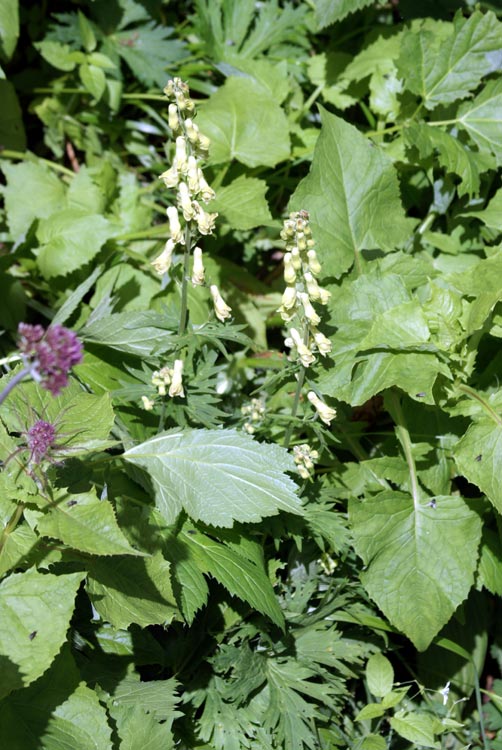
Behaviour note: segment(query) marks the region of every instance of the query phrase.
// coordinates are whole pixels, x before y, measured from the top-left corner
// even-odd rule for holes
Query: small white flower
[[[201,133],[199,133],[198,140],[198,147],[201,152],[207,153],[208,150],[210,145],[210,140],[208,137]]]
[[[205,271],[202,258],[202,249],[198,246],[194,248],[193,255],[193,263],[192,276],[191,280],[193,285],[195,286],[204,284],[205,276]]]
[[[291,260],[293,267],[297,272],[301,269],[302,265],[300,253],[298,249],[298,247],[293,247],[291,251]]]
[[[188,157],[187,181],[188,185],[191,195],[195,196],[200,190],[199,174],[202,171],[198,168],[196,157],[192,155]]]
[[[443,700],[443,705],[447,705],[450,689],[450,681],[448,681],[445,686],[445,687],[440,690],[439,692],[442,696]]]
[[[313,333],[316,345],[321,356],[325,356],[332,351],[332,345],[330,340],[321,332],[315,329]]]
[[[154,405],[154,401],[150,399],[146,396],[142,396],[142,399],[141,397],[143,407],[145,410],[150,411],[153,409]]]
[[[180,128],[180,122],[178,114],[178,110],[176,104],[170,103],[168,109],[168,124],[172,131],[175,132]]]
[[[231,317],[231,308],[224,301],[216,285],[210,285],[210,292],[213,300],[216,317],[223,323],[227,318]]]
[[[172,263],[172,259],[173,251],[175,247],[175,243],[170,237],[166,243],[163,251],[151,264],[155,269],[158,274],[162,275],[168,271]]]
[[[315,357],[311,351],[308,347],[303,341],[301,336],[296,328],[290,328],[290,335],[293,343],[296,348],[301,362],[304,367],[309,367],[309,365],[315,362]]]
[[[183,234],[179,219],[178,211],[175,206],[169,206],[166,211],[169,221],[171,238],[174,243],[183,243]]]
[[[203,175],[201,170],[199,168],[198,173],[199,189],[201,200],[205,203],[209,202],[215,198],[215,193],[213,189],[209,185],[205,179]]]
[[[308,294],[311,300],[315,301],[320,299],[320,289],[318,284],[311,272],[305,272],[304,277],[306,284]]]
[[[187,169],[188,165],[187,156],[187,145],[186,140],[184,136],[181,135],[176,138],[176,149],[175,154],[176,162],[179,172],[185,173]]]
[[[308,294],[304,293],[299,293],[299,297],[304,309],[305,316],[310,323],[315,326],[319,324],[321,320],[319,316],[316,312],[309,299]]]
[[[307,397],[316,410],[320,418],[323,422],[329,426],[331,422],[336,416],[336,410],[330,407],[317,396],[314,391],[308,391]]]
[[[175,188],[178,184],[179,178],[176,161],[169,169],[160,175],[160,179],[162,179],[164,183],[167,188]]]
[[[193,122],[191,118],[187,118],[185,121],[185,128],[187,136],[190,142],[194,145],[196,145],[199,139],[199,129],[197,125]]]
[[[321,266],[317,258],[317,255],[315,250],[312,249],[307,251],[308,262],[311,272],[315,275],[319,275],[321,272]]]
[[[183,214],[185,221],[190,221],[195,217],[196,211],[192,203],[188,186],[185,182],[180,182],[178,188],[178,196],[179,204]]]
[[[319,287],[319,300],[320,304],[325,305],[326,305],[331,297],[331,292],[326,289]]]
[[[184,397],[184,391],[182,383],[183,364],[183,360],[177,359],[174,363],[172,374],[172,379],[171,384],[169,390],[169,396],[174,397],[178,396],[180,397]]]
[[[208,235],[213,232],[215,221],[219,213],[209,213],[204,210],[197,201],[193,201],[192,204],[196,212],[195,217],[199,231],[203,235]]]
[[[294,267],[292,263],[292,258],[291,253],[285,253],[284,258],[284,279],[287,284],[294,284],[296,281],[296,273]]]

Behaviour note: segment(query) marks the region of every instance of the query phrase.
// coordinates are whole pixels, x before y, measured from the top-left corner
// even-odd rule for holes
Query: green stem
[[[19,504],[15,510],[0,536],[0,555],[6,543],[9,535],[14,531],[17,526],[22,515],[24,510],[24,504]]]
[[[468,386],[462,384],[457,386],[459,390],[470,398],[480,403],[486,413],[494,420],[497,425],[502,426],[502,419],[482,397],[472,389]]]
[[[189,267],[191,247],[192,237],[190,224],[188,221],[185,227],[185,240],[183,264],[183,271],[181,293],[181,299],[180,318],[178,331],[178,335],[183,335],[186,329],[187,320],[188,286]]]
[[[36,162],[40,162],[57,172],[73,177],[75,176],[75,172],[59,164],[47,159],[38,157],[28,152],[22,152],[6,149],[0,150],[0,157],[4,158],[24,160]]]
[[[412,450],[412,444],[402,409],[400,399],[397,393],[390,390],[387,394],[387,407],[396,425],[396,433],[403,450],[407,462],[410,475],[411,489],[415,509],[419,509],[420,491],[415,463]]]
[[[484,723],[483,710],[479,680],[478,672],[473,658],[471,656],[471,663],[473,664],[474,672],[475,693],[477,709],[479,714],[479,718],[480,732],[484,750],[489,750]]]
[[[28,375],[30,371],[29,368],[24,368],[16,374],[0,394],[0,404],[4,403],[3,402],[17,385]]]
[[[156,238],[163,235],[167,235],[169,232],[169,223],[164,223],[139,232],[132,232],[114,237],[115,241],[131,241],[145,239]]]

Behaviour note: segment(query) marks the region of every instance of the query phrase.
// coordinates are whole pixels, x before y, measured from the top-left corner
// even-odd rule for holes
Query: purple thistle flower
[[[20,336],[19,349],[23,356],[24,363],[32,377],[55,396],[59,395],[62,388],[68,385],[68,374],[71,368],[82,361],[82,345],[75,333],[60,325],[55,325],[45,330],[42,326],[19,323],[18,332]]]
[[[30,460],[34,463],[38,464],[46,457],[48,452],[53,445],[56,438],[56,429],[54,425],[43,420],[39,420],[30,428],[26,434],[28,447],[31,453]]]

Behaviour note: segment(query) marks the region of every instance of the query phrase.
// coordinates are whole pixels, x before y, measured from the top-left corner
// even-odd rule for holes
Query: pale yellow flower
[[[202,258],[202,249],[198,246],[194,248],[193,255],[193,263],[192,276],[191,280],[193,285],[195,286],[204,284],[205,276],[205,271]]]
[[[178,396],[183,398],[185,395],[182,382],[183,366],[183,360],[177,359],[174,363],[172,375],[172,379],[171,384],[169,390],[169,396],[174,397]]]
[[[158,274],[162,275],[168,271],[172,263],[172,259],[173,251],[175,247],[175,243],[170,237],[166,243],[163,251],[151,264],[155,269]]]
[[[313,405],[322,421],[329,426],[331,422],[336,416],[337,412],[335,411],[337,410],[330,407],[324,402],[312,391],[307,393],[307,397],[311,404]]]
[[[210,285],[210,291],[213,301],[216,316],[222,323],[231,316],[231,308],[224,301],[216,285]]]

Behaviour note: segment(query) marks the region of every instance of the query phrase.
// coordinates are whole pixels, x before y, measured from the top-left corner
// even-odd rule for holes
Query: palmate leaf
[[[466,598],[473,583],[481,534],[481,519],[460,496],[444,496],[435,498],[435,508],[430,505],[429,499],[413,501],[412,497],[404,493],[385,491],[367,501],[352,500],[348,506],[355,540],[355,548],[368,568],[360,575],[364,587],[393,625],[403,631],[419,650],[425,650],[462,601]]]
[[[291,210],[307,209],[310,213],[313,235],[317,243],[324,275],[339,276],[351,267],[354,262],[359,268],[361,250],[378,248],[388,252],[407,239],[414,222],[405,218],[400,198],[397,174],[389,158],[350,124],[321,108],[322,130],[316,145],[312,167],[308,176],[301,181],[290,202]]]
[[[294,464],[287,451],[276,445],[258,443],[249,436],[232,430],[187,430],[173,429],[128,450],[122,458],[144,468],[149,474],[154,486],[156,506],[168,524],[173,524],[182,509],[191,517],[211,525],[229,527],[234,521],[255,522],[282,510],[301,515],[300,501],[295,494],[296,485],[284,472],[294,470]]]
[[[499,78],[488,82],[481,92],[474,99],[461,105],[458,111],[457,118],[459,125],[464,128],[479,149],[482,154],[492,154],[495,160],[495,165],[499,167],[502,163],[502,79]]]
[[[429,23],[426,28],[408,30],[403,37],[401,52],[398,67],[406,88],[421,97],[426,108],[431,110],[440,104],[444,104],[464,98],[479,85],[482,77],[497,69],[499,56],[502,49],[502,27],[493,12],[483,13],[476,11],[466,20],[459,11],[449,28],[443,24],[437,26],[433,32]]]
[[[217,164],[235,159],[250,167],[264,165],[272,167],[288,158],[290,152],[289,131],[288,122],[285,114],[272,95],[253,79],[242,77],[230,77],[220,89],[208,99],[199,112],[198,121],[201,131],[210,138],[211,144],[209,153],[211,162]]]
[[[243,230],[270,223],[272,218],[265,196],[267,185],[263,180],[242,175],[228,185],[218,189],[216,199],[211,202],[207,210],[219,212],[233,228]]]
[[[0,661],[2,668],[2,677],[0,683],[0,697],[7,695],[12,691],[28,685],[42,675],[49,667],[65,641],[71,617],[73,613],[75,596],[84,575],[80,573],[64,575],[43,574],[31,569],[23,573],[15,573],[4,579],[0,585],[0,607],[2,614],[0,621]]]

